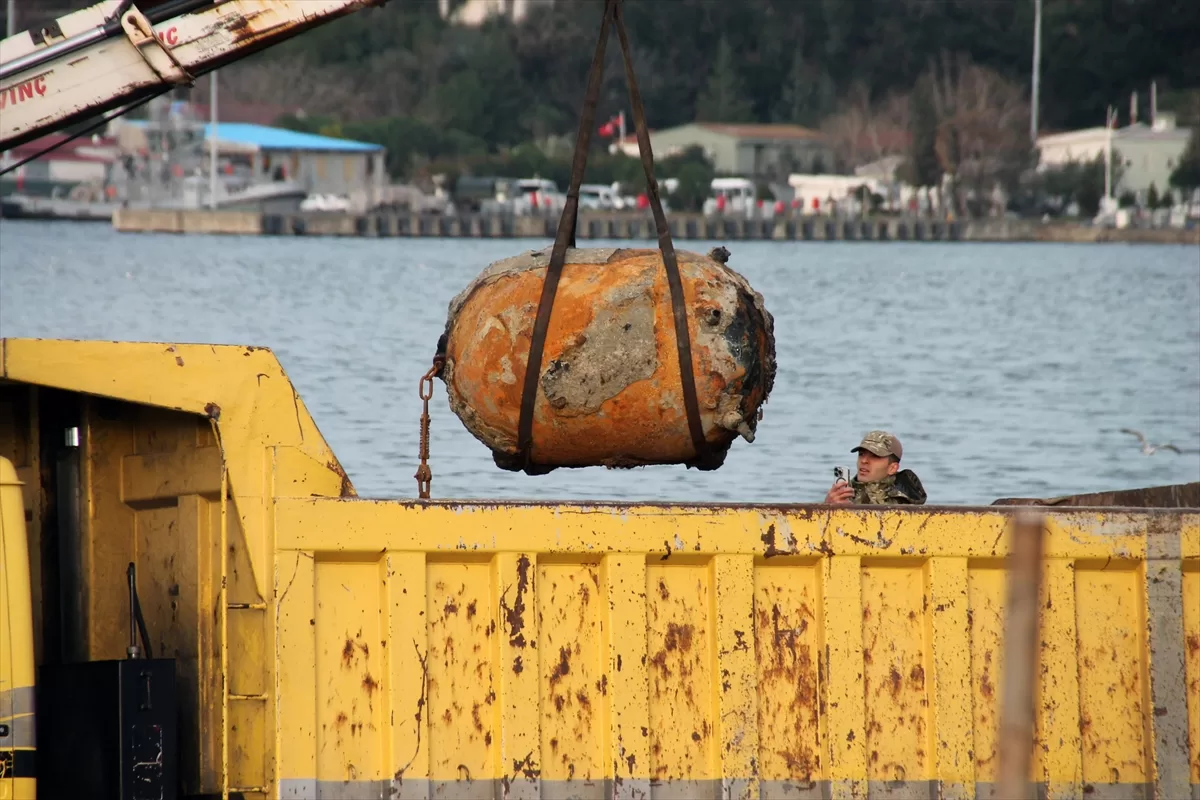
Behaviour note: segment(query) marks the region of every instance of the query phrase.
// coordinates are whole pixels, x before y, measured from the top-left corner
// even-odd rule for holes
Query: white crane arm
[[[134,0],[109,0],[66,16],[39,30],[22,32],[0,42],[0,152],[70,124],[154,95],[176,85],[189,85],[200,75],[285,40],[308,29],[369,6],[380,5],[384,0],[173,0],[156,3],[144,13]]]

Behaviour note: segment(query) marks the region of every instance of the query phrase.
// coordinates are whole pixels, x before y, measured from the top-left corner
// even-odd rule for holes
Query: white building
[[[515,23],[522,22],[530,12],[534,4],[533,0],[439,0],[439,11],[442,18],[457,24],[477,27],[493,16],[505,16]],[[553,0],[539,0],[539,5],[551,5]]]
[[[733,124],[696,122],[673,128],[649,131],[651,146],[656,160],[683,153],[692,146],[701,148],[718,174],[743,176],[757,180],[785,180],[787,175],[796,170],[823,172],[834,167],[834,153],[825,137],[817,131],[791,124]],[[615,142],[615,148],[634,158],[640,156],[636,135],[631,134]]]
[[[1175,127],[1173,115],[1160,111],[1151,127],[1141,123],[1111,130],[1113,152],[1119,154],[1121,171],[1119,184],[1114,188],[1114,196],[1129,191],[1139,194],[1146,192],[1153,183],[1160,194],[1169,189],[1169,176],[1178,165],[1191,133],[1189,129]],[[1103,158],[1109,134],[1107,128],[1098,127],[1038,137],[1037,145],[1040,153],[1039,169],[1071,162],[1089,162]]]

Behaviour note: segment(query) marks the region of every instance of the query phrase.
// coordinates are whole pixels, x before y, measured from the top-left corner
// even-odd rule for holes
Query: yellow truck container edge
[[[358,499],[272,353],[262,349],[189,345],[9,340],[3,344],[0,445],[22,453],[21,420],[36,416],[38,386],[82,394],[90,547],[90,657],[120,657],[124,634],[118,610],[124,564],[136,559],[155,647],[180,658],[185,776],[198,791],[241,791],[249,798],[620,797],[988,797],[996,777],[996,735],[1010,508],[854,508],[736,505],[397,502]],[[1044,797],[1200,797],[1200,512],[1192,510],[1048,509],[1033,779]]]
[[[36,748],[34,717],[35,675],[30,580],[22,484],[12,463],[0,455],[0,800],[34,800],[36,793],[34,767]]]

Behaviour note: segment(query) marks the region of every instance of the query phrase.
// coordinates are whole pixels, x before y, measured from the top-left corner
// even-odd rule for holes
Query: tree
[[[873,102],[867,87],[857,83],[850,90],[838,113],[824,120],[821,126],[842,167],[851,168],[888,156],[900,154],[908,137],[909,119],[909,105],[907,97],[894,93],[879,102]]]
[[[746,122],[754,119],[744,85],[738,72],[737,62],[732,48],[727,39],[723,38],[719,42],[715,63],[705,88],[697,100],[696,119],[700,121],[723,123]]]
[[[940,167],[951,179],[951,199],[961,214],[967,206],[963,188],[970,190],[973,213],[981,213],[987,199],[998,185],[1011,195],[1016,189],[1023,173],[1032,168],[1034,155],[1028,132],[1030,111],[1022,88],[1006,80],[994,71],[974,64],[962,54],[955,57],[943,53],[940,64],[935,64],[930,71],[933,104],[939,122],[935,147]]]
[[[428,121],[436,125],[465,132],[495,145],[514,145],[528,138],[530,129],[524,114],[531,104],[519,71],[519,64],[513,52],[510,27],[502,23],[488,23],[480,32],[455,29],[448,35],[455,46],[439,85],[428,94],[420,110]]]
[[[938,130],[938,121],[933,102],[931,80],[926,76],[918,81],[910,96],[910,142],[906,160],[898,170],[897,177],[914,187],[932,187],[940,184],[942,172],[936,149]]]
[[[813,127],[817,127],[822,119],[836,108],[836,87],[827,72],[818,69],[809,64],[798,51],[794,56],[773,115],[774,121]]]
[[[299,107],[308,115],[342,119],[371,116],[377,113],[364,85],[353,77],[349,70],[336,67],[318,67],[297,58],[275,59],[250,58],[221,69],[218,74],[220,105],[230,104]],[[198,82],[191,93],[191,101],[199,103],[208,103],[210,82],[206,79]],[[298,86],[305,86],[304,92],[295,91]]]
[[[1178,164],[1172,172],[1169,179],[1170,186],[1181,190],[1190,199],[1191,194],[1200,188],[1200,125],[1192,128],[1187,144]]]
[[[927,56],[952,41],[967,61],[1027,93],[1032,3],[930,2],[869,3],[864,0],[740,0],[736,4],[703,0],[625,3],[623,12],[650,127],[659,130],[695,121],[698,114],[711,121],[778,121],[817,127],[860,84],[883,143],[890,95],[909,93],[930,68]],[[221,70],[222,99],[330,117],[343,122],[412,117],[434,127],[458,127],[484,140],[495,155],[521,141],[574,134],[603,6],[599,0],[559,0],[533,3],[523,20],[498,19],[473,27],[443,21],[436,2],[391,2],[319,27]],[[1128,0],[1116,3],[1047,3],[1043,20],[1044,59],[1042,70],[1042,118],[1046,127],[1062,130],[1101,125],[1099,109],[1137,88],[1145,98],[1150,81],[1158,80],[1160,108],[1177,110],[1182,126],[1200,118],[1200,106],[1185,114],[1187,92],[1200,84],[1190,42],[1200,39],[1200,3],[1177,0],[1164,12],[1154,13],[1148,0]],[[598,119],[628,108],[625,82],[615,37],[610,39]],[[940,131],[943,156],[961,184],[975,156],[966,151],[968,120],[959,118]],[[30,29],[94,0],[57,0],[52,4],[20,2],[20,29]],[[870,159],[880,149],[862,124],[847,160]],[[200,80],[190,94],[201,97],[208,83]],[[941,169],[919,169],[923,183]],[[929,130],[914,116],[913,134]],[[951,87],[959,78],[957,62],[950,71]],[[907,112],[917,113],[916,97]]]
[[[690,162],[682,165],[674,175],[670,176],[677,179],[678,185],[671,197],[672,206],[681,211],[700,211],[705,200],[711,192],[711,182],[713,178],[713,171],[711,165]]]
[[[1048,202],[1050,206],[1064,209],[1072,202],[1078,203],[1081,216],[1092,218],[1098,213],[1104,193],[1104,157],[1102,153],[1092,161],[1082,162],[1072,161],[1042,170],[1038,177],[1040,193]],[[1111,174],[1114,187],[1120,181],[1120,168],[1115,166]],[[1128,193],[1128,204],[1123,194],[1120,203],[1121,208],[1131,206],[1134,202],[1132,193]],[[1114,153],[1114,161],[1119,162],[1118,154]]]

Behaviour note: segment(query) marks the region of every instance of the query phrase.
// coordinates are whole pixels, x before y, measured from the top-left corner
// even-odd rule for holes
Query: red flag
[[[614,120],[611,119],[599,128],[598,133],[600,136],[611,137],[615,134],[615,127]]]

